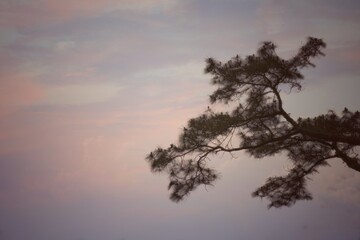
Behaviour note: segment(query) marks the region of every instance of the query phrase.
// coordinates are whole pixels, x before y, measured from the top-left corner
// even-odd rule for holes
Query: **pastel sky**
[[[224,61],[237,54],[244,56],[254,53],[261,42],[267,40],[277,43],[280,56],[289,57],[305,42],[308,36],[323,38],[327,45],[325,57],[316,59],[316,68],[305,70],[304,92],[284,96],[285,108],[294,116],[313,116],[330,110],[341,111],[344,107],[360,111],[360,1],[354,0],[165,0],[1,0],[0,8],[0,240],[201,240],[302,239],[351,240],[360,238],[360,175],[344,166],[339,160],[331,160],[332,167],[325,168],[308,183],[314,197],[314,201],[300,202],[291,208],[267,209],[267,201],[251,198],[251,192],[264,183],[267,177],[284,174],[289,163],[281,156],[263,159],[253,159],[241,152],[233,160],[226,155],[211,162],[221,174],[221,178],[213,188],[199,188],[183,202],[176,204],[168,199],[166,175],[152,175],[144,157],[157,146],[166,146],[174,141],[189,118],[196,116],[208,106],[208,95],[214,90],[209,84],[210,76],[203,74],[206,58],[211,57]]]

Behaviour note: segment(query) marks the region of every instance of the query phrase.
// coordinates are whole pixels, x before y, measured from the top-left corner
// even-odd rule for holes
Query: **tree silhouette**
[[[244,60],[237,56],[223,64],[211,58],[206,60],[207,64],[204,72],[212,75],[212,82],[217,88],[210,96],[211,104],[224,103],[233,108],[230,112],[214,112],[210,108],[197,118],[190,119],[187,126],[183,129],[177,145],[172,144],[166,149],[158,148],[147,156],[152,172],[166,172],[169,176],[170,182],[168,187],[172,192],[170,198],[177,203],[201,184],[210,185],[216,180],[218,175],[215,170],[206,166],[210,156],[223,152],[229,153],[244,150],[256,159],[280,153],[285,153],[293,166],[286,176],[268,178],[265,184],[251,194],[255,197],[267,198],[270,202],[269,207],[291,206],[298,200],[308,200],[313,198],[306,188],[306,180],[309,175],[316,173],[319,167],[327,165],[327,161],[332,158],[339,158],[349,167],[360,172],[360,161],[355,148],[360,145],[360,115],[358,111],[352,112],[345,108],[340,116],[332,111],[313,118],[305,118],[293,119],[289,113],[283,108],[283,102],[280,92],[286,90],[301,91],[303,76],[299,70],[316,66],[310,61],[315,57],[324,55],[322,51],[326,46],[322,39],[309,37],[307,41],[291,59],[285,60],[279,57],[275,52],[276,46],[271,42],[264,42],[255,55],[247,56]]]

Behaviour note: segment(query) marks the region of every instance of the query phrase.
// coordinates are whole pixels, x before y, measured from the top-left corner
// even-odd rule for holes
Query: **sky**
[[[182,128],[191,117],[195,117],[207,108],[209,95],[215,89],[209,85],[210,76],[204,74],[205,58],[213,57],[224,62],[237,54],[244,56],[254,53],[263,40],[277,43],[279,56],[291,57],[309,36],[321,38],[327,43],[326,56],[315,60],[316,68],[305,70],[304,91],[283,96],[285,109],[294,116],[315,116],[331,109],[339,112],[345,107],[351,110],[360,110],[360,2],[356,0],[222,0],[60,0],[0,0],[0,240],[170,240],[308,239],[347,240],[360,239],[360,174],[349,169],[338,159],[330,160],[331,167],[323,168],[308,184],[315,200],[298,203],[290,208],[267,209],[268,201],[250,197],[251,193],[269,177],[284,174],[289,164],[282,155],[261,159],[254,159],[240,152],[233,159],[226,156],[215,158],[211,162],[222,175],[214,187],[197,189],[183,202],[176,204],[168,199],[166,175],[152,174],[144,156],[158,146],[167,146],[176,140]]]

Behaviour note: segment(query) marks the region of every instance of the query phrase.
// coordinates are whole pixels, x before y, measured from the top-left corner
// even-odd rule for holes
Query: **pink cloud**
[[[359,63],[360,61],[360,46],[357,45],[352,48],[344,48],[342,52],[339,53],[340,56],[339,56],[343,61],[351,63]]]
[[[36,83],[32,77],[28,75],[24,74],[6,74],[1,76],[2,81],[0,91],[0,117],[12,112],[18,108],[24,106],[28,106],[42,99],[44,92],[43,88],[40,84]]]
[[[92,192],[100,192],[104,194],[116,194],[126,194],[130,192],[136,195],[144,194],[140,186],[150,174],[144,159],[145,155],[154,147],[154,143],[166,144],[175,140],[181,126],[185,124],[188,118],[199,112],[201,107],[197,106],[192,108],[174,109],[169,107],[144,110],[143,108],[126,111],[97,108],[72,108],[60,107],[50,110],[20,111],[1,119],[0,129],[2,133],[0,137],[0,154],[9,156],[16,155],[15,161],[19,161],[25,171],[15,173],[14,179],[16,187],[0,193],[0,201],[6,206],[12,207],[40,205],[47,202],[68,202]],[[29,199],[26,203],[15,199]]]

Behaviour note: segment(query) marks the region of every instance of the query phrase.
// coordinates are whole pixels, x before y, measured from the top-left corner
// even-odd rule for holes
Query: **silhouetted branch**
[[[231,153],[244,150],[254,157],[259,158],[285,152],[294,166],[285,177],[270,177],[264,186],[257,189],[252,195],[258,197],[265,197],[270,200],[270,207],[290,206],[298,200],[306,200],[311,199],[311,195],[306,188],[306,177],[317,172],[318,167],[327,165],[327,160],[331,158],[340,158],[351,168],[360,172],[360,161],[355,148],[360,145],[360,112],[352,112],[345,108],[340,117],[331,111],[326,114],[312,118],[298,119],[293,119],[284,108],[280,92],[282,88],[301,91],[303,75],[299,71],[307,67],[314,67],[313,58],[325,55],[322,51],[327,45],[320,39],[310,37],[295,56],[288,60],[281,59],[276,53],[276,45],[270,42],[264,42],[255,55],[248,56],[242,60],[238,55],[224,64],[211,58],[207,59],[205,72],[212,75],[211,83],[218,88],[210,96],[210,103],[232,103],[234,111],[214,113],[210,108],[203,114],[196,118],[191,119],[180,135],[178,144],[172,145],[167,149],[159,148],[149,154],[146,159],[150,162],[152,172],[168,172],[170,180],[169,188],[172,192],[170,198],[175,201],[179,201],[200,185],[211,185],[217,178],[217,173],[212,169],[206,167],[209,157],[221,152]],[[239,140],[232,141],[235,135]]]

